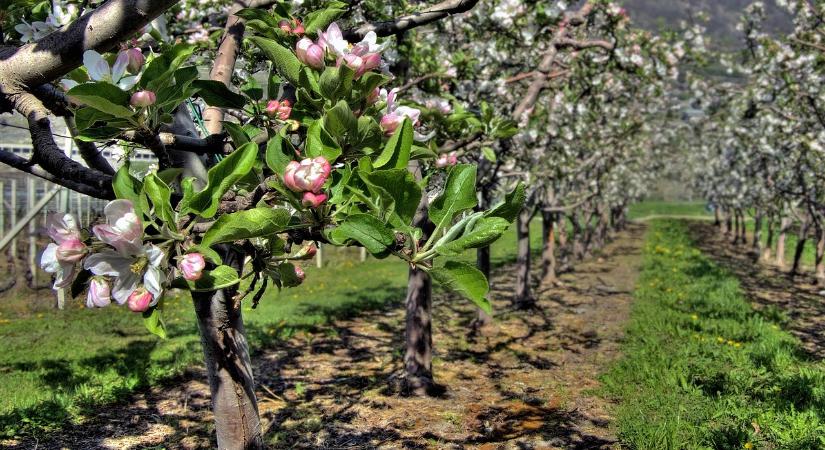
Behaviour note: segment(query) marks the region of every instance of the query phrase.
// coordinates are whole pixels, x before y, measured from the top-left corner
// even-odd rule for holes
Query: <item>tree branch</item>
[[[63,178],[59,178],[46,171],[32,162],[14,154],[4,151],[0,151],[0,162],[5,164],[17,170],[34,175],[45,180],[65,187],[77,192],[91,196],[96,197],[100,196],[100,189],[96,187],[74,182],[74,181]]]
[[[446,0],[442,2],[418,12],[408,15],[399,17],[389,21],[377,22],[364,25],[354,30],[347,30],[344,37],[351,42],[362,39],[365,35],[371,31],[375,32],[379,37],[388,36],[431,23],[451,15],[466,12],[473,8],[478,2],[478,0]]]

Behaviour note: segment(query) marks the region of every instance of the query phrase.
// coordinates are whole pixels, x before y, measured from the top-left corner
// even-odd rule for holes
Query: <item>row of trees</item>
[[[15,111],[27,117],[35,150],[31,161],[0,152],[1,162],[80,192],[110,200],[106,223],[81,231],[69,215],[52,219],[48,231],[54,241],[43,255],[43,267],[56,275],[55,287],[86,295],[89,307],[103,307],[114,301],[142,314],[150,331],[163,336],[163,294],[172,287],[192,291],[208,372],[220,448],[257,448],[263,446],[240,302],[258,303],[268,287],[288,288],[305,281],[297,261],[313,256],[314,243],[363,246],[376,257],[398,257],[409,264],[404,375],[407,393],[425,394],[433,390],[432,279],[477,304],[476,328],[490,323],[492,311],[487,296],[491,266],[489,247],[515,220],[518,240],[517,283],[513,308],[535,308],[529,241],[531,220],[541,215],[544,242],[541,283],[557,283],[556,274],[602,247],[626,222],[627,207],[655,177],[670,135],[660,131],[674,116],[668,91],[689,44],[674,35],[656,36],[632,27],[627,12],[608,0],[591,0],[571,9],[562,1],[534,5],[514,0],[450,0],[427,6],[374,2],[304,2],[291,4],[262,0],[175,3],[169,0],[110,0],[81,14],[71,4],[46,3],[33,10],[12,8],[3,29],[8,46],[0,49],[0,112]],[[99,147],[112,142],[150,149],[159,160],[159,170],[137,177],[127,164],[115,171],[100,155]],[[54,116],[66,121],[81,151],[82,163],[70,160],[56,147],[50,127]],[[454,259],[469,248],[478,252],[475,266]]]
[[[805,246],[812,242],[816,249],[816,279],[819,284],[825,283],[825,208],[825,185],[820,175],[825,159],[825,93],[820,87],[823,80],[823,38],[821,25],[825,14],[825,6],[822,2],[778,1],[794,18],[794,29],[785,36],[773,36],[764,32],[765,4],[756,1],[746,9],[739,27],[747,45],[741,54],[720,56],[731,76],[718,81],[704,81],[697,78],[692,85],[699,105],[707,113],[694,119],[691,127],[685,129],[685,138],[695,144],[695,153],[690,157],[696,172],[697,187],[715,206],[717,222],[734,243],[746,244],[745,218],[752,215],[755,227],[751,245],[755,259],[772,260],[784,270],[787,236],[795,232],[798,237],[790,270],[791,275],[798,275]]]

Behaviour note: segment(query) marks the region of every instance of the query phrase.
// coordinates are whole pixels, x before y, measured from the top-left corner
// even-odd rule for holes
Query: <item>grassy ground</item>
[[[680,216],[703,217],[712,217],[713,213],[706,210],[706,202],[699,201],[697,202],[669,202],[649,200],[631,205],[629,209],[628,218],[632,220],[642,219],[653,216]]]
[[[812,449],[825,447],[825,365],[807,360],[800,351],[798,341],[778,326],[782,314],[775,311],[755,312],[741,293],[738,280],[714,264],[692,247],[682,223],[656,221],[648,237],[645,265],[635,294],[636,298],[622,360],[603,377],[605,394],[621,402],[617,412],[618,434],[625,447],[639,449],[759,448]]]
[[[40,433],[58,429],[64,420],[79,420],[101,405],[117,401],[135,390],[165,382],[203,361],[189,296],[183,296],[167,301],[164,312],[170,338],[160,341],[146,332],[139,317],[117,307],[94,310],[84,309],[82,301],[74,301],[64,312],[52,309],[52,292],[42,291],[38,294],[3,299],[0,303],[0,336],[4,351],[0,353],[0,437]],[[274,289],[267,293],[255,311],[244,305],[245,322],[252,351],[271,345],[278,339],[317,325],[403,300],[406,284],[406,266],[399,261],[390,259],[380,261],[370,258],[364,263],[358,262],[357,252],[347,249],[326,251],[326,263],[322,270],[316,269],[313,262],[306,262],[307,282],[302,286],[280,292]],[[513,260],[515,253],[515,236],[511,229],[493,248],[494,265]],[[535,251],[541,247],[540,222],[536,221],[531,238]]]

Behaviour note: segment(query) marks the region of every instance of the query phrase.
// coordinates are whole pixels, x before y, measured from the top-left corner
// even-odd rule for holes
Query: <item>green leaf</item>
[[[291,143],[279,135],[276,135],[268,141],[265,156],[267,166],[277,175],[281,176],[284,174],[286,166],[292,161],[294,160],[296,155]]]
[[[174,73],[189,57],[195,49],[195,45],[189,44],[181,43],[164,50],[162,54],[156,57],[149,62],[143,72],[138,85],[142,88],[156,92],[166,85]]]
[[[435,248],[438,253],[445,256],[452,256],[460,254],[467,249],[484,247],[490,244],[499,238],[506,231],[510,224],[507,220],[499,217],[490,217],[488,218],[482,218],[478,220],[472,230],[466,231],[463,236],[451,242],[439,246]]]
[[[67,92],[68,96],[75,98],[78,102],[102,112],[120,118],[128,118],[133,116],[137,113],[129,107],[129,94],[125,92],[118,87],[108,82],[92,82],[78,85],[74,87]]]
[[[263,51],[267,58],[273,62],[279,74],[295,86],[300,86],[299,81],[299,74],[301,67],[301,63],[292,51],[282,46],[273,40],[257,36],[253,36],[248,38]]]
[[[308,157],[313,158],[319,156],[323,156],[331,165],[342,153],[342,149],[336,140],[324,128],[321,120],[317,120],[309,126],[307,133],[306,146],[306,152]]]
[[[389,168],[406,168],[410,158],[410,154],[413,141],[413,135],[412,122],[406,117],[401,125],[396,130],[388,141],[379,157],[373,163],[374,167],[379,168],[386,166]]]
[[[210,246],[215,244],[257,237],[265,237],[285,230],[291,216],[285,209],[279,208],[261,207],[229,214],[222,215],[203,236],[200,246]]]
[[[489,289],[487,280],[482,273],[476,268],[468,264],[454,261],[448,261],[443,267],[435,268],[430,271],[430,275],[447,289],[457,293],[476,304],[481,309],[488,314],[492,315],[492,307],[489,301],[485,298]]]
[[[340,141],[348,134],[353,134],[357,132],[358,126],[358,122],[355,116],[346,102],[341,100],[333,107],[329,109],[326,113],[324,121],[324,127],[328,132],[334,136]]]
[[[504,200],[486,213],[485,212],[485,217],[501,217],[511,223],[515,220],[522,209],[526,199],[526,188],[524,183],[520,182],[513,191],[506,195]]]
[[[444,225],[449,223],[458,212],[475,207],[477,203],[475,187],[476,179],[476,167],[472,165],[464,164],[455,165],[450,171],[445,186],[444,191],[430,204],[429,211],[430,219],[437,225]]]
[[[122,165],[113,178],[113,188],[115,195],[118,199],[126,199],[131,201],[138,217],[143,217],[143,213],[149,209],[148,202],[142,192],[143,188],[141,182],[129,174],[129,163]]]
[[[378,124],[373,117],[366,116],[362,116],[358,118],[356,135],[350,140],[353,146],[370,149],[377,149],[381,145],[383,134]]]
[[[164,323],[162,319],[162,312],[160,306],[160,302],[156,306],[151,308],[143,313],[144,324],[148,331],[162,339],[166,339],[167,335]]]
[[[82,131],[92,126],[97,122],[106,122],[115,119],[115,117],[92,107],[81,107],[74,111],[75,120],[78,130]]]
[[[333,240],[342,244],[350,240],[356,241],[366,248],[370,253],[379,258],[386,257],[390,252],[391,248],[395,243],[395,236],[393,230],[374,216],[367,214],[355,214],[348,217],[336,228],[330,233]]]
[[[229,135],[235,147],[237,148],[241,146],[250,142],[250,138],[241,126],[233,122],[226,121],[222,121],[223,126]]]
[[[240,281],[237,271],[229,266],[221,265],[212,270],[204,270],[200,279],[193,281],[186,280],[181,277],[174,280],[172,286],[183,289],[187,289],[194,292],[209,292],[229,287],[239,283]]]
[[[496,162],[497,158],[495,153],[491,147],[486,146],[481,148],[481,151],[484,158],[491,162]]]
[[[352,84],[354,76],[354,71],[346,65],[342,65],[338,67],[327,67],[321,75],[319,82],[319,91],[322,96],[334,102],[339,98],[349,93],[352,88]]]
[[[174,211],[171,204],[171,191],[168,185],[154,173],[150,173],[144,178],[143,185],[143,190],[152,202],[155,215],[172,230],[177,230],[177,225]]]
[[[257,158],[258,148],[255,143],[250,142],[245,144],[208,170],[208,184],[202,191],[184,197],[181,207],[181,213],[184,214],[189,211],[197,213],[204,218],[209,218],[215,215],[221,198],[228,189],[251,171]]]
[[[278,265],[278,269],[281,283],[283,287],[294,287],[299,285],[303,282],[298,277],[295,270],[295,266],[289,262],[285,262]]]
[[[347,3],[335,1],[327,3],[327,7],[324,9],[311,12],[305,16],[304,21],[305,32],[308,34],[314,34],[322,30],[346,12]]]
[[[398,216],[398,221],[391,220],[397,227],[402,228],[410,224],[416,211],[422,195],[422,189],[414,179],[413,175],[406,169],[390,169],[373,171],[369,173],[360,173],[361,177],[365,182],[373,195],[381,197],[384,205]]]
[[[244,8],[233,14],[246,20],[260,20],[264,22],[268,25],[272,27],[277,27],[280,19],[275,17],[263,9],[255,8]]]
[[[230,90],[226,85],[219,81],[211,80],[196,80],[192,82],[192,86],[197,89],[197,93],[209,106],[214,107],[242,109],[246,104],[246,100],[244,96]]]
[[[207,261],[211,262],[216,265],[222,265],[222,259],[220,255],[214,250],[207,246],[199,245],[191,246],[185,253],[201,253]]]

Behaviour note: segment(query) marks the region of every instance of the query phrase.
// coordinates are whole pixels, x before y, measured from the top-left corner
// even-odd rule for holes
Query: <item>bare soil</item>
[[[599,387],[598,376],[617,357],[641,260],[644,227],[636,224],[621,234],[596,258],[577,265],[574,272],[561,275],[562,286],[537,289],[537,309],[517,312],[508,307],[515,280],[511,266],[496,270],[492,295],[496,316],[495,323],[474,337],[467,334],[476,311],[464,301],[449,294],[437,294],[434,311],[435,377],[447,390],[438,398],[401,397],[392,387],[400,372],[404,312],[401,304],[333,324],[314,333],[298,336],[254,357],[257,392],[267,441],[275,448],[366,449],[372,448],[401,449],[598,449],[619,448],[611,429],[611,405],[592,391]],[[214,433],[204,372],[194,371],[168,385],[132,397],[120,404],[100,410],[98,415],[81,424],[70,425],[46,442],[17,442],[15,448],[137,449],[144,448],[196,449],[214,447]]]
[[[732,237],[723,235],[720,230],[711,223],[690,222],[691,233],[699,248],[738,277],[742,287],[755,308],[782,314],[785,319],[785,327],[801,341],[803,348],[811,358],[820,360],[825,358],[825,299],[821,293],[825,286],[815,286],[812,274],[803,274],[793,277],[770,262],[756,262],[757,254],[752,251],[752,234],[747,235],[748,244],[732,244]]]

